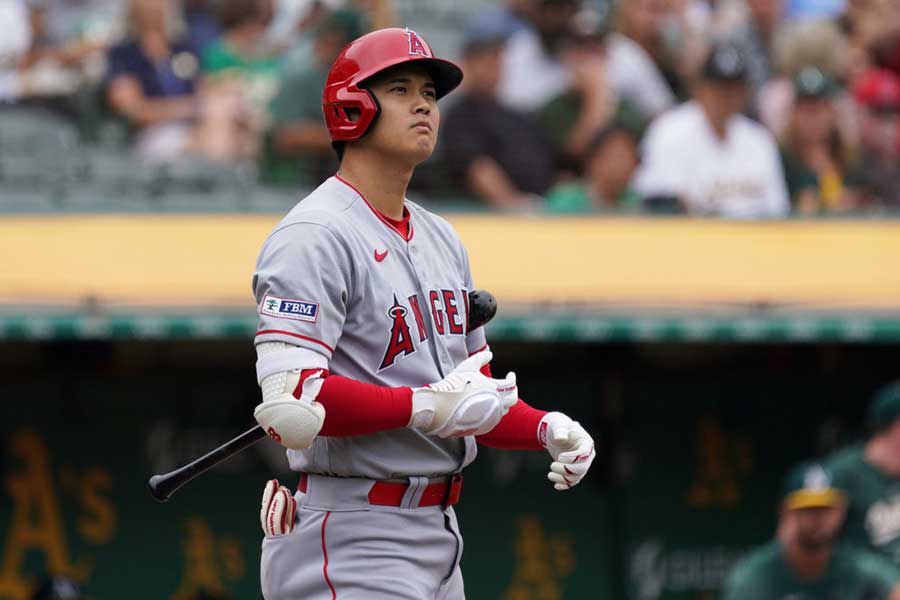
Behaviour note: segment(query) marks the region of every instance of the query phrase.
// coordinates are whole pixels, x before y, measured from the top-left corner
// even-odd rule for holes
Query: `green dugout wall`
[[[516,369],[523,396],[536,406],[560,408],[583,422],[600,441],[600,453],[588,479],[575,490],[559,494],[544,480],[548,459],[543,453],[512,453],[484,449],[468,471],[459,512],[466,543],[464,562],[469,597],[526,600],[609,598],[650,599],[712,598],[727,568],[747,549],[770,538],[782,472],[795,461],[821,452],[856,435],[867,398],[875,387],[895,375],[900,353],[897,343],[674,343],[662,341],[592,343],[495,341],[495,370]],[[257,512],[262,483],[274,474],[293,484],[278,447],[267,441],[188,485],[167,504],[155,504],[145,489],[147,476],[180,464],[250,426],[257,393],[249,340],[224,337],[213,339],[80,340],[63,338],[9,340],[0,347],[0,393],[3,399],[0,508],[0,599],[24,600],[33,578],[46,571],[66,573],[85,583],[94,600],[162,600],[186,598],[201,585],[241,600],[258,600],[259,530]]]

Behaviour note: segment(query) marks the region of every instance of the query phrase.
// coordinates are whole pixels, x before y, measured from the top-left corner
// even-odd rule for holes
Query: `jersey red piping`
[[[323,564],[323,572],[325,580],[332,593],[332,600],[336,600],[336,591],[329,578],[327,569],[328,567],[328,559],[325,538],[325,532],[327,521],[332,511],[327,511],[322,524],[321,533],[321,539],[323,555],[324,559]]]
[[[318,344],[329,350],[329,352],[334,352],[333,348],[318,339],[287,331],[281,330],[262,330],[257,332],[256,336],[267,334],[278,334],[291,336]]]
[[[411,241],[414,233],[413,229],[413,225],[411,221],[409,223],[408,233],[406,235],[388,220],[377,210],[369,202],[365,197],[357,188],[337,174],[335,174],[335,178],[349,187],[360,196],[373,213],[388,227],[403,238],[407,242]]]
[[[488,345],[486,344],[474,351],[469,353],[468,356],[470,357],[475,355],[482,351],[487,349]]]

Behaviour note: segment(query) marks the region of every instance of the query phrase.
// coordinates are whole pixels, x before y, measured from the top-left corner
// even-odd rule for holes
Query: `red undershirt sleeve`
[[[478,443],[491,447],[514,450],[540,450],[544,449],[538,438],[538,430],[539,424],[546,412],[530,406],[520,398],[504,416],[495,428],[486,434],[476,437]],[[485,365],[480,371],[487,377],[493,377],[489,365]]]
[[[408,387],[387,387],[362,382],[338,375],[327,375],[316,399],[325,408],[326,416],[320,435],[335,437],[344,437],[371,433],[405,427],[409,421],[412,409],[412,390]],[[295,397],[299,397],[303,380],[308,376],[305,370],[301,376],[301,381],[294,393]]]
[[[495,428],[486,434],[476,437],[478,443],[491,447],[514,450],[540,450],[544,449],[538,438],[538,430],[539,424],[546,412],[532,407],[520,399],[512,407]]]

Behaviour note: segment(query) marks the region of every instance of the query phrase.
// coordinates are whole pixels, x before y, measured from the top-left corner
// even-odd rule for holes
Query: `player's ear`
[[[348,120],[352,122],[358,122],[361,117],[361,111],[357,108],[349,107],[343,109],[346,115]]]

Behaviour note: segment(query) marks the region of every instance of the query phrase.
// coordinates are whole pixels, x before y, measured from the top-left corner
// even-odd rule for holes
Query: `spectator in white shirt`
[[[714,215],[732,218],[775,218],[784,216],[790,211],[785,182],[775,139],[766,129],[741,114],[748,99],[746,58],[733,46],[720,45],[713,47],[704,63],[702,74],[694,92],[694,99],[662,115],[648,128],[643,145],[643,163],[636,177],[636,187],[649,207],[677,206],[695,215]]]
[[[564,41],[570,36],[573,19],[581,4],[580,0],[530,0],[532,4],[532,23],[514,33],[507,43],[502,56],[501,75],[498,91],[501,102],[511,109],[525,113],[537,111],[548,102],[564,93],[572,83],[572,75],[560,61],[559,52]]]

